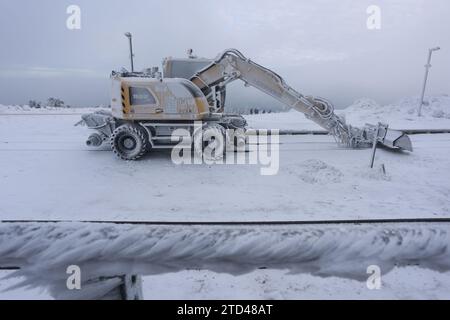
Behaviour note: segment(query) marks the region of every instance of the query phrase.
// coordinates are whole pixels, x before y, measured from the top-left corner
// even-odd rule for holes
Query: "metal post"
[[[132,34],[130,32],[126,32],[125,35],[129,40],[130,57],[131,63],[131,72],[134,72],[134,63],[133,59],[134,57],[132,43]]]
[[[372,153],[370,165],[370,168],[373,168],[374,164],[375,157],[377,145],[378,143],[378,137],[380,129],[380,124],[378,124],[377,129],[374,136],[372,149]]]
[[[426,88],[426,84],[428,76],[429,70],[431,67],[431,60],[432,52],[435,51],[440,50],[440,47],[436,47],[434,48],[430,48],[429,51],[428,56],[427,63],[425,66],[426,69],[425,74],[423,86],[421,96],[420,103],[418,111],[418,116],[420,117],[421,115],[422,107],[424,100],[424,96]]]

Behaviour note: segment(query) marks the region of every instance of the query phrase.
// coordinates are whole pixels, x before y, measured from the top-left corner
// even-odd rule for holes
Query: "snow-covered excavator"
[[[184,137],[176,135],[177,129],[185,129],[190,132],[194,142],[203,136],[223,136],[222,141],[227,141],[225,130],[230,129],[239,129],[245,131],[247,124],[245,119],[240,115],[224,113],[225,107],[226,85],[239,78],[248,86],[252,86],[273,97],[288,106],[302,113],[333,135],[339,144],[351,148],[362,148],[380,144],[389,148],[412,151],[412,146],[409,137],[401,131],[391,130],[385,124],[367,125],[362,128],[352,127],[334,113],[334,108],[331,103],[321,98],[302,95],[291,87],[276,73],[248,59],[236,49],[227,49],[212,60],[191,56],[185,59],[166,58],[163,63],[163,75],[155,67],[141,72],[112,72],[111,112],[100,112],[83,115],[82,120],[91,129],[97,130],[87,140],[88,146],[99,146],[108,140],[115,154],[125,160],[137,160],[151,149],[172,148]],[[199,127],[195,125],[199,120],[203,124]],[[224,151],[226,146],[220,146]]]

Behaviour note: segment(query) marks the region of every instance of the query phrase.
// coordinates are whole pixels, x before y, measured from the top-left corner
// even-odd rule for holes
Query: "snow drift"
[[[418,97],[405,97],[396,102],[386,105],[382,105],[369,98],[362,98],[357,100],[347,107],[343,109],[339,109],[335,110],[337,114],[345,119],[347,124],[354,126],[363,126],[367,123],[376,124],[379,122],[390,124],[390,128],[401,130],[402,129],[443,129],[450,128],[450,96],[445,94],[440,95],[431,95],[425,97],[421,118],[417,114],[420,98]],[[267,114],[246,115],[245,117],[252,128],[259,129],[302,130],[322,130],[322,128],[310,121],[301,113],[294,110],[286,112]]]
[[[336,183],[340,182],[343,176],[342,172],[337,168],[317,159],[309,159],[298,164],[294,164],[286,167],[286,169],[289,173],[297,176],[303,181],[310,184],[319,184]]]
[[[425,96],[421,118],[417,114],[420,101],[420,97],[409,97],[401,99],[397,102],[386,105],[381,105],[369,98],[363,98],[356,101],[345,109],[341,111],[347,122],[353,125],[360,125],[369,122],[376,123],[378,122],[399,124],[403,127],[408,127],[404,124],[411,122],[422,122],[429,123],[433,121],[436,122],[450,124],[450,96],[446,95]]]

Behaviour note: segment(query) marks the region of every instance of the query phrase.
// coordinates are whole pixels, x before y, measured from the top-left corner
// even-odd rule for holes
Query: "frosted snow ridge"
[[[305,182],[313,184],[317,183],[321,184],[334,183],[340,182],[343,176],[342,172],[337,168],[322,161],[317,159],[309,159],[295,166],[294,170],[291,170],[291,174],[296,174]]]
[[[22,268],[9,277],[24,276],[25,280],[14,287],[29,287],[46,286],[55,298],[69,298],[71,293],[66,289],[66,267],[74,264],[80,266],[84,283],[90,279],[126,274],[153,275],[192,269],[200,269],[236,275],[247,273],[259,268],[286,269],[293,273],[307,273],[320,276],[334,276],[362,280],[367,280],[366,270],[369,265],[378,265],[385,275],[395,266],[414,265],[440,271],[450,270],[450,255],[449,248],[450,223],[429,223],[350,225],[209,226],[187,226],[95,224],[72,222],[59,223],[6,223],[0,224],[0,266],[13,265]]]
[[[450,119],[450,96],[443,94],[444,95],[425,96],[422,111],[422,117],[417,117],[418,108],[420,101],[420,97],[406,97],[395,103],[387,105],[381,105],[369,98],[364,98],[356,100],[353,104],[342,110],[347,121],[352,124],[360,124],[366,121],[372,122],[379,121],[389,123],[401,121],[421,121],[443,119]]]

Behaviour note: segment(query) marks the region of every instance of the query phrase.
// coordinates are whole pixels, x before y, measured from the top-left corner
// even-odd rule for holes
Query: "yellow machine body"
[[[112,116],[118,119],[132,120],[200,120],[209,115],[209,106],[206,97],[198,87],[189,80],[180,78],[164,78],[164,79],[140,77],[117,77],[112,77],[111,102]]]

